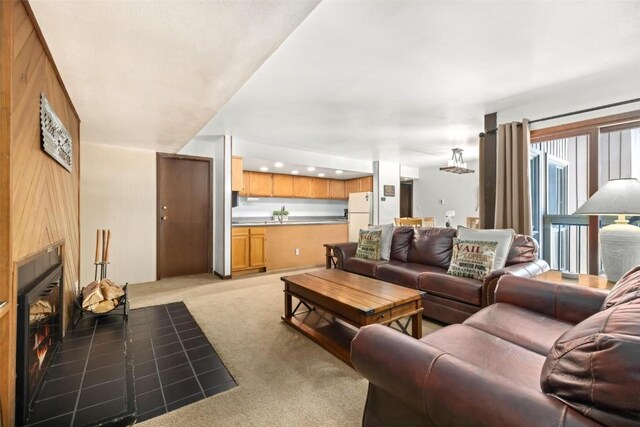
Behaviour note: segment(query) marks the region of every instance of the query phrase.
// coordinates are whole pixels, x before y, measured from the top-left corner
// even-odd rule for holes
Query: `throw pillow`
[[[391,247],[391,243],[392,239],[394,226],[390,223],[391,224],[385,224],[369,226],[368,231],[381,231],[381,241],[380,258],[384,260],[389,260],[390,256]]]
[[[471,229],[459,225],[457,237],[463,240],[488,241],[494,241],[498,243],[496,254],[492,270],[498,270],[504,268],[508,257],[511,246],[515,233],[514,229],[489,229],[485,230]]]
[[[491,272],[494,264],[498,242],[493,241],[469,240],[465,240],[453,238],[453,251],[450,265],[447,273],[451,275],[476,279],[483,280],[485,276]]]
[[[376,231],[360,230],[358,244],[355,256],[359,258],[375,260],[380,260],[381,236],[382,232],[379,230]]]
[[[601,308],[603,310],[617,305],[624,304],[633,300],[640,298],[640,266],[637,266],[626,273],[613,287],[606,297]]]

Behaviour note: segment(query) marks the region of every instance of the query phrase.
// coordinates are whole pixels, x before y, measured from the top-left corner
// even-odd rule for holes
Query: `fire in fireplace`
[[[16,382],[16,421],[19,426],[26,423],[33,403],[41,386],[44,375],[55,353],[62,338],[62,299],[63,281],[62,267],[59,257],[53,256],[48,252],[25,266],[19,269],[19,285],[22,281],[24,286],[20,286],[18,298]],[[32,279],[27,284],[24,276]]]

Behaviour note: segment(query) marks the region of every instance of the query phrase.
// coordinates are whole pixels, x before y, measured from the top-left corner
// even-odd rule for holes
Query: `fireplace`
[[[17,345],[16,378],[16,424],[21,425],[26,424],[33,402],[41,387],[44,375],[62,339],[63,279],[63,271],[59,247],[46,251],[18,269],[18,282]]]

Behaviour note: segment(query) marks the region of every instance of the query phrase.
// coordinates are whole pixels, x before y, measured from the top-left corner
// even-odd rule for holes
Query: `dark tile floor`
[[[60,350],[46,374],[44,382],[29,419],[29,425],[46,426],[124,425],[146,420],[232,388],[237,385],[184,304],[182,302],[131,310],[128,323],[120,316],[88,317],[80,321],[76,327],[68,331]]]
[[[173,410],[237,386],[235,382],[183,302],[169,304],[144,308],[131,311],[130,316],[131,345],[134,367],[138,421],[142,421]]]

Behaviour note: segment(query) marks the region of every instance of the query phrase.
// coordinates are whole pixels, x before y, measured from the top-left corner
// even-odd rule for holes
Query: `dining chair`
[[[478,229],[480,228],[480,218],[478,217],[467,217],[466,220],[466,224],[467,228]]]
[[[399,218],[399,225],[404,226],[422,226],[422,218]]]
[[[424,227],[435,227],[435,220],[433,216],[429,217],[422,217],[422,224],[420,224]]]

